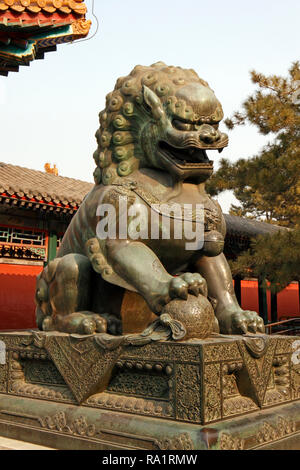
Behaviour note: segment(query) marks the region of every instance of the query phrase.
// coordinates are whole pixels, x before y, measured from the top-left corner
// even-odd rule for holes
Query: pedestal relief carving
[[[0,413],[0,428],[2,421],[26,423],[49,432],[102,441],[102,433],[88,417],[89,410],[94,408],[94,412],[119,413],[132,418],[157,418],[187,426],[195,424],[209,428],[232,419],[241,419],[245,416],[256,416],[256,412],[262,409],[279,411],[289,404],[297,404],[300,392],[299,365],[292,362],[293,343],[288,337],[286,346],[283,338],[270,337],[258,351],[252,345],[247,347],[243,338],[235,336],[224,340],[217,336],[203,340],[192,340],[188,342],[167,342],[153,343],[138,347],[119,345],[108,351],[95,343],[92,336],[79,337],[62,334],[44,333],[45,339],[31,334],[11,336],[0,333],[0,340],[5,340],[7,345],[7,365],[0,365],[1,383],[0,396],[36,400],[40,403],[78,407],[81,412],[69,417],[66,409],[49,413],[26,413],[18,418],[15,411],[3,408]],[[279,422],[265,418],[249,437],[227,431],[217,432],[215,443],[219,448],[235,449],[259,447],[287,436],[294,436],[300,429],[300,416],[299,423],[289,415],[281,413]],[[150,448],[173,449],[191,449],[195,438],[188,437],[189,433],[182,431],[170,438],[153,440]],[[95,389],[105,371],[108,371],[107,384],[103,391]],[[80,388],[81,383],[87,398],[75,397],[74,392]],[[122,447],[129,437],[122,437]],[[274,432],[279,425],[280,431]]]

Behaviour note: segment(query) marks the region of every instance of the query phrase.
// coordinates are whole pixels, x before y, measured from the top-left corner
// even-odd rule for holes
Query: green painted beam
[[[48,249],[47,264],[56,257],[57,247],[57,234],[55,231],[51,231],[49,232],[48,243]]]

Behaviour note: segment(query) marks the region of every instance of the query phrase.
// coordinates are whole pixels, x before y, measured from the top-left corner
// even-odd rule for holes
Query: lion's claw
[[[171,281],[169,289],[169,293],[171,298],[178,298],[178,297],[183,299],[186,300],[188,296],[188,284],[180,277],[176,277],[171,280]]]
[[[257,331],[257,326],[256,322],[251,322],[253,323],[249,323],[248,326],[248,330],[253,333],[256,333]]]
[[[205,279],[201,275],[197,273],[184,273],[183,275],[173,278],[170,283],[169,290],[169,294],[171,298],[181,298],[187,300],[189,293],[197,297],[200,293],[203,295],[207,296],[207,288]]]
[[[193,295],[195,296],[199,296],[200,290],[200,288],[196,285],[190,285],[188,289],[188,292]]]
[[[260,316],[257,321],[257,328],[259,332],[264,333],[265,331],[263,319]]]
[[[91,319],[84,319],[81,324],[82,332],[84,334],[91,334],[95,333],[96,327],[96,326],[95,322]]]
[[[199,273],[186,273],[182,275],[182,277],[189,285],[189,292],[194,295],[198,296],[200,294],[199,293],[206,297],[207,297],[208,293],[208,291],[206,281]]]
[[[107,327],[107,323],[105,319],[99,315],[95,314],[83,319],[81,326],[82,325],[83,334],[88,334],[101,333],[106,332]]]
[[[107,324],[106,319],[100,316],[101,315],[96,315],[93,318],[95,322],[96,328],[96,332],[99,333],[103,333],[107,331]]]
[[[232,320],[232,326],[233,330],[236,330],[241,332],[244,334],[248,333],[247,332],[247,324],[244,320],[239,314],[234,314]]]

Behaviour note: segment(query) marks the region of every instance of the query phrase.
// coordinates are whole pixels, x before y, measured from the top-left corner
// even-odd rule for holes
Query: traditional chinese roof
[[[18,71],[20,65],[29,65],[32,60],[44,58],[44,53],[56,50],[56,45],[68,42],[87,36],[92,22],[85,20],[86,6],[82,0],[0,0],[0,75],[6,75],[11,71]]]
[[[286,228],[273,224],[232,215],[224,214],[227,230],[225,241],[224,253],[228,259],[235,259],[239,253],[250,248],[250,243],[252,239],[260,235],[272,235],[281,230],[287,230]]]
[[[227,214],[225,214],[227,229],[231,235],[235,235],[237,236],[241,235],[246,236],[250,238],[259,235],[271,235],[275,233],[279,230],[286,230],[286,228],[277,225],[264,222],[241,217]]]
[[[61,176],[13,165],[0,162],[0,203],[16,207],[27,209],[33,208],[40,209],[44,212],[58,212],[67,213],[71,215],[77,210],[84,197],[92,188],[93,184],[75,179]]]

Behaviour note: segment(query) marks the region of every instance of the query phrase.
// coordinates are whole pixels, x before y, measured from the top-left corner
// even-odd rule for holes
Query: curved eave
[[[261,221],[254,220],[237,216],[226,214],[224,214],[225,219],[227,228],[227,232],[228,236],[235,237],[244,237],[248,239],[262,235],[271,235],[276,233],[281,230],[286,230],[286,228],[276,225]]]
[[[22,65],[30,65],[31,61],[38,59],[43,59],[46,52],[55,51],[58,45],[75,41],[88,35],[91,25],[91,21],[85,19],[86,8],[83,2],[67,1],[69,2],[57,1],[52,4],[57,6],[52,13],[42,8],[34,14],[24,7],[22,11],[3,8],[12,1],[0,0],[0,75],[7,76],[10,71],[18,71],[18,67]],[[41,5],[49,5],[49,1],[45,2],[40,1]],[[20,2],[15,2],[15,7],[19,6]],[[23,4],[29,5],[29,0]],[[73,7],[67,8],[67,3]],[[34,2],[31,2],[31,6],[34,7]],[[61,4],[61,8],[57,7]]]
[[[6,193],[0,193],[0,204],[4,204],[13,208],[16,208],[28,210],[38,211],[49,214],[63,214],[73,216],[78,209],[78,205],[75,203],[66,204],[60,203],[56,203],[51,200],[52,199],[48,200],[36,198],[27,198],[23,196],[21,197],[15,194],[10,195]]]

